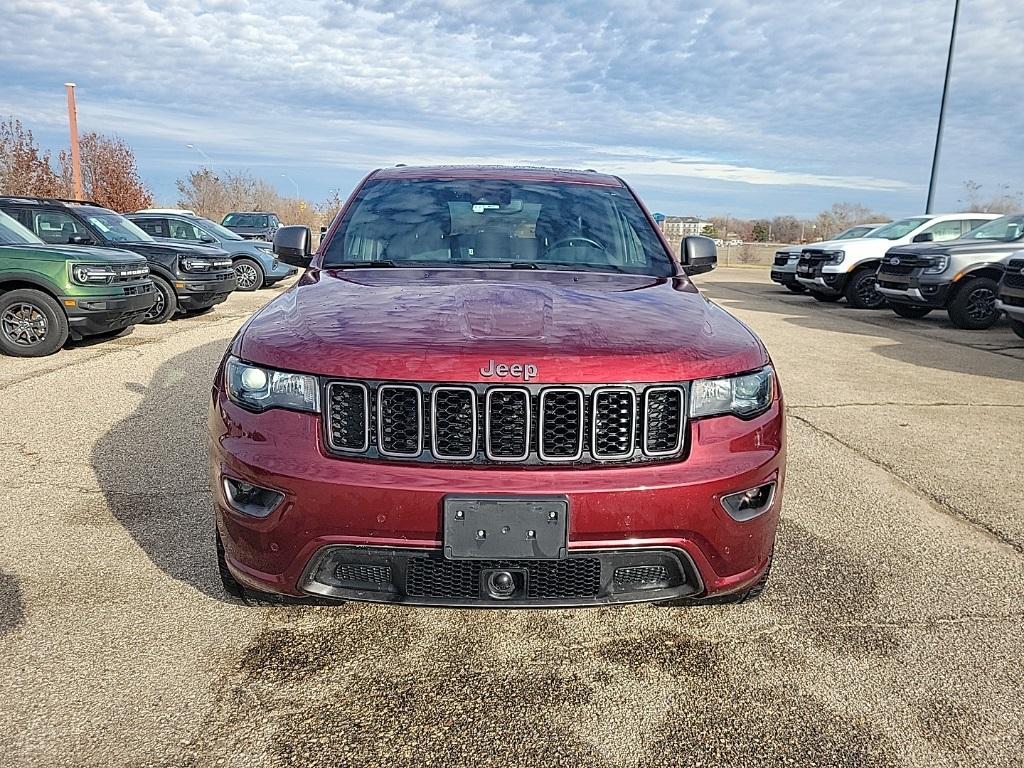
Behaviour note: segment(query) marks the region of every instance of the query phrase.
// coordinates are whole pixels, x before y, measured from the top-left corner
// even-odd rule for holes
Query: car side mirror
[[[215,238],[207,234],[205,234],[200,237],[200,242],[206,244],[213,244],[217,242]]]
[[[273,242],[273,252],[284,262],[292,266],[307,268],[311,262],[311,230],[304,226],[286,226],[278,229],[274,235]]]
[[[923,232],[916,235],[912,238],[912,242],[916,243],[927,242],[934,242],[934,234],[930,232]]]
[[[89,245],[93,244],[92,239],[86,236],[80,235],[73,235],[68,238],[68,244],[79,245]]]
[[[713,270],[717,265],[717,249],[713,239],[702,236],[689,236],[682,239],[680,247],[680,259],[683,271],[688,275],[702,274]]]

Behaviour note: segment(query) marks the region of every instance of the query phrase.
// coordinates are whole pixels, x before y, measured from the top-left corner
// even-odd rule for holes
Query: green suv
[[[8,215],[0,212],[0,352],[13,356],[35,357],[53,354],[68,340],[113,333],[142,321],[154,302],[154,292],[147,261],[139,255],[114,249],[77,246],[48,245]]]

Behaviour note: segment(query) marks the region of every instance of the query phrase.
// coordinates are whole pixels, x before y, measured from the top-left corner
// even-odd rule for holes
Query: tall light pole
[[[285,173],[281,173],[281,177],[286,179],[294,185],[295,189],[295,195],[297,199],[300,198],[299,188],[297,182]]]
[[[77,124],[77,112],[75,94],[75,83],[69,82],[64,84],[66,89],[70,139],[73,188],[74,197],[79,200],[84,198],[82,182],[80,155]]]
[[[941,102],[930,179],[925,213],[932,213],[940,152],[950,80],[951,71],[960,7],[960,0],[955,0],[954,12],[945,73],[945,77]]]

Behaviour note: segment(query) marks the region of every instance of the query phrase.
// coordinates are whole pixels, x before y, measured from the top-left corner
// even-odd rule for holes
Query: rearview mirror
[[[292,266],[307,268],[311,262],[311,232],[309,228],[304,226],[286,226],[278,229],[273,238],[273,252],[284,262]]]
[[[923,232],[916,235],[912,238],[912,242],[916,243],[927,242],[934,242],[934,234],[930,232]]]
[[[713,239],[701,236],[690,236],[683,238],[680,247],[680,259],[683,270],[687,275],[694,275],[709,272],[717,267],[717,249]]]

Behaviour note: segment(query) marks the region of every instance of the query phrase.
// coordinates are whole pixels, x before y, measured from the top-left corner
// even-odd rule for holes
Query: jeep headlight
[[[845,251],[840,250],[826,252],[827,257],[826,264],[839,264],[844,260],[845,256]]]
[[[71,268],[71,276],[73,281],[79,284],[84,285],[107,284],[111,283],[117,274],[114,270],[107,266],[103,265],[81,264],[74,264]]]
[[[932,261],[923,271],[924,274],[941,274],[949,267],[949,255],[938,255],[932,257]]]
[[[767,410],[772,401],[774,390],[774,371],[770,365],[757,371],[734,377],[695,380],[692,385],[690,403],[690,418],[697,418],[716,415],[731,414],[743,418],[750,418]]]
[[[229,357],[226,364],[225,377],[227,391],[231,401],[246,409],[260,412],[274,408],[279,408],[309,412],[319,412],[319,393],[317,380],[315,376],[273,370],[246,363],[234,357]]]
[[[189,272],[202,272],[209,271],[211,267],[211,263],[205,259],[200,259],[182,255],[178,258],[182,270]]]

